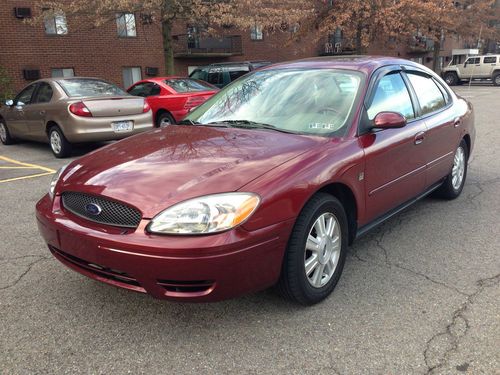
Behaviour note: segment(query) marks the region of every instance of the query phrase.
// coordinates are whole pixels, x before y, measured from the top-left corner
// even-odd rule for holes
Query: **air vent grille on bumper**
[[[62,195],[62,204],[64,208],[76,215],[91,221],[114,226],[131,228],[135,228],[139,225],[141,218],[141,213],[137,210],[124,204],[120,203],[100,197],[76,192],[64,192]]]

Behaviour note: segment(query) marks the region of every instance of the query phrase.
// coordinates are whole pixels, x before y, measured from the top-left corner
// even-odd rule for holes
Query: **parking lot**
[[[426,198],[356,242],[350,249],[343,275],[334,293],[325,301],[312,307],[301,307],[285,302],[273,290],[214,304],[182,304],[156,300],[148,296],[118,289],[89,279],[69,270],[52,257],[37,231],[34,210],[37,200],[46,193],[53,171],[69,161],[55,159],[47,145],[26,142],[11,146],[0,146],[0,229],[0,374],[73,374],[136,373],[217,374],[231,373],[308,374],[500,374],[500,238],[499,234],[500,190],[499,146],[500,142],[500,88],[488,85],[459,86],[456,90],[475,105],[477,136],[464,191],[458,199],[449,202]],[[98,146],[87,146],[76,151],[80,156]]]

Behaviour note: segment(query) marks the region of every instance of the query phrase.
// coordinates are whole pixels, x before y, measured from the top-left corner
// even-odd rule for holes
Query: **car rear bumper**
[[[59,196],[55,198],[53,203],[47,195],[37,203],[37,222],[39,230],[55,257],[70,268],[89,277],[115,286],[149,294],[154,297],[180,301],[199,302],[217,301],[264,289],[276,283],[280,274],[282,259],[288,238],[293,226],[293,220],[276,224],[253,232],[249,232],[241,228],[219,234],[204,236],[161,236],[148,234],[144,229],[150,220],[143,219],[137,229],[128,232],[117,228],[101,226],[77,217],[61,208]]]
[[[148,112],[135,115],[115,117],[78,117],[71,115],[68,120],[63,129],[65,137],[72,143],[89,142],[105,141],[122,139],[132,135],[153,129],[152,111]],[[133,130],[126,132],[114,132],[112,128],[112,123],[121,121],[134,121]]]

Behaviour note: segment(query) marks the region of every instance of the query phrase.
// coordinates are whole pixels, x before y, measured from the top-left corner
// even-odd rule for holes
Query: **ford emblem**
[[[102,212],[102,208],[98,205],[94,203],[90,203],[85,206],[85,208],[86,212],[91,215],[96,216],[97,216]]]

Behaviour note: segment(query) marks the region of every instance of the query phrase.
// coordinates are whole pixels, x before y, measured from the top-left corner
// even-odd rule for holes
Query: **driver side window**
[[[406,119],[413,119],[415,116],[413,107],[409,92],[400,74],[397,72],[395,73],[390,73],[380,79],[375,90],[375,93],[371,104],[367,111],[369,120],[373,120],[378,113],[386,111],[399,113],[406,117]]]
[[[26,105],[31,103],[34,91],[35,91],[36,85],[37,84],[32,84],[19,93],[17,97],[15,98],[14,103],[16,105]]]

